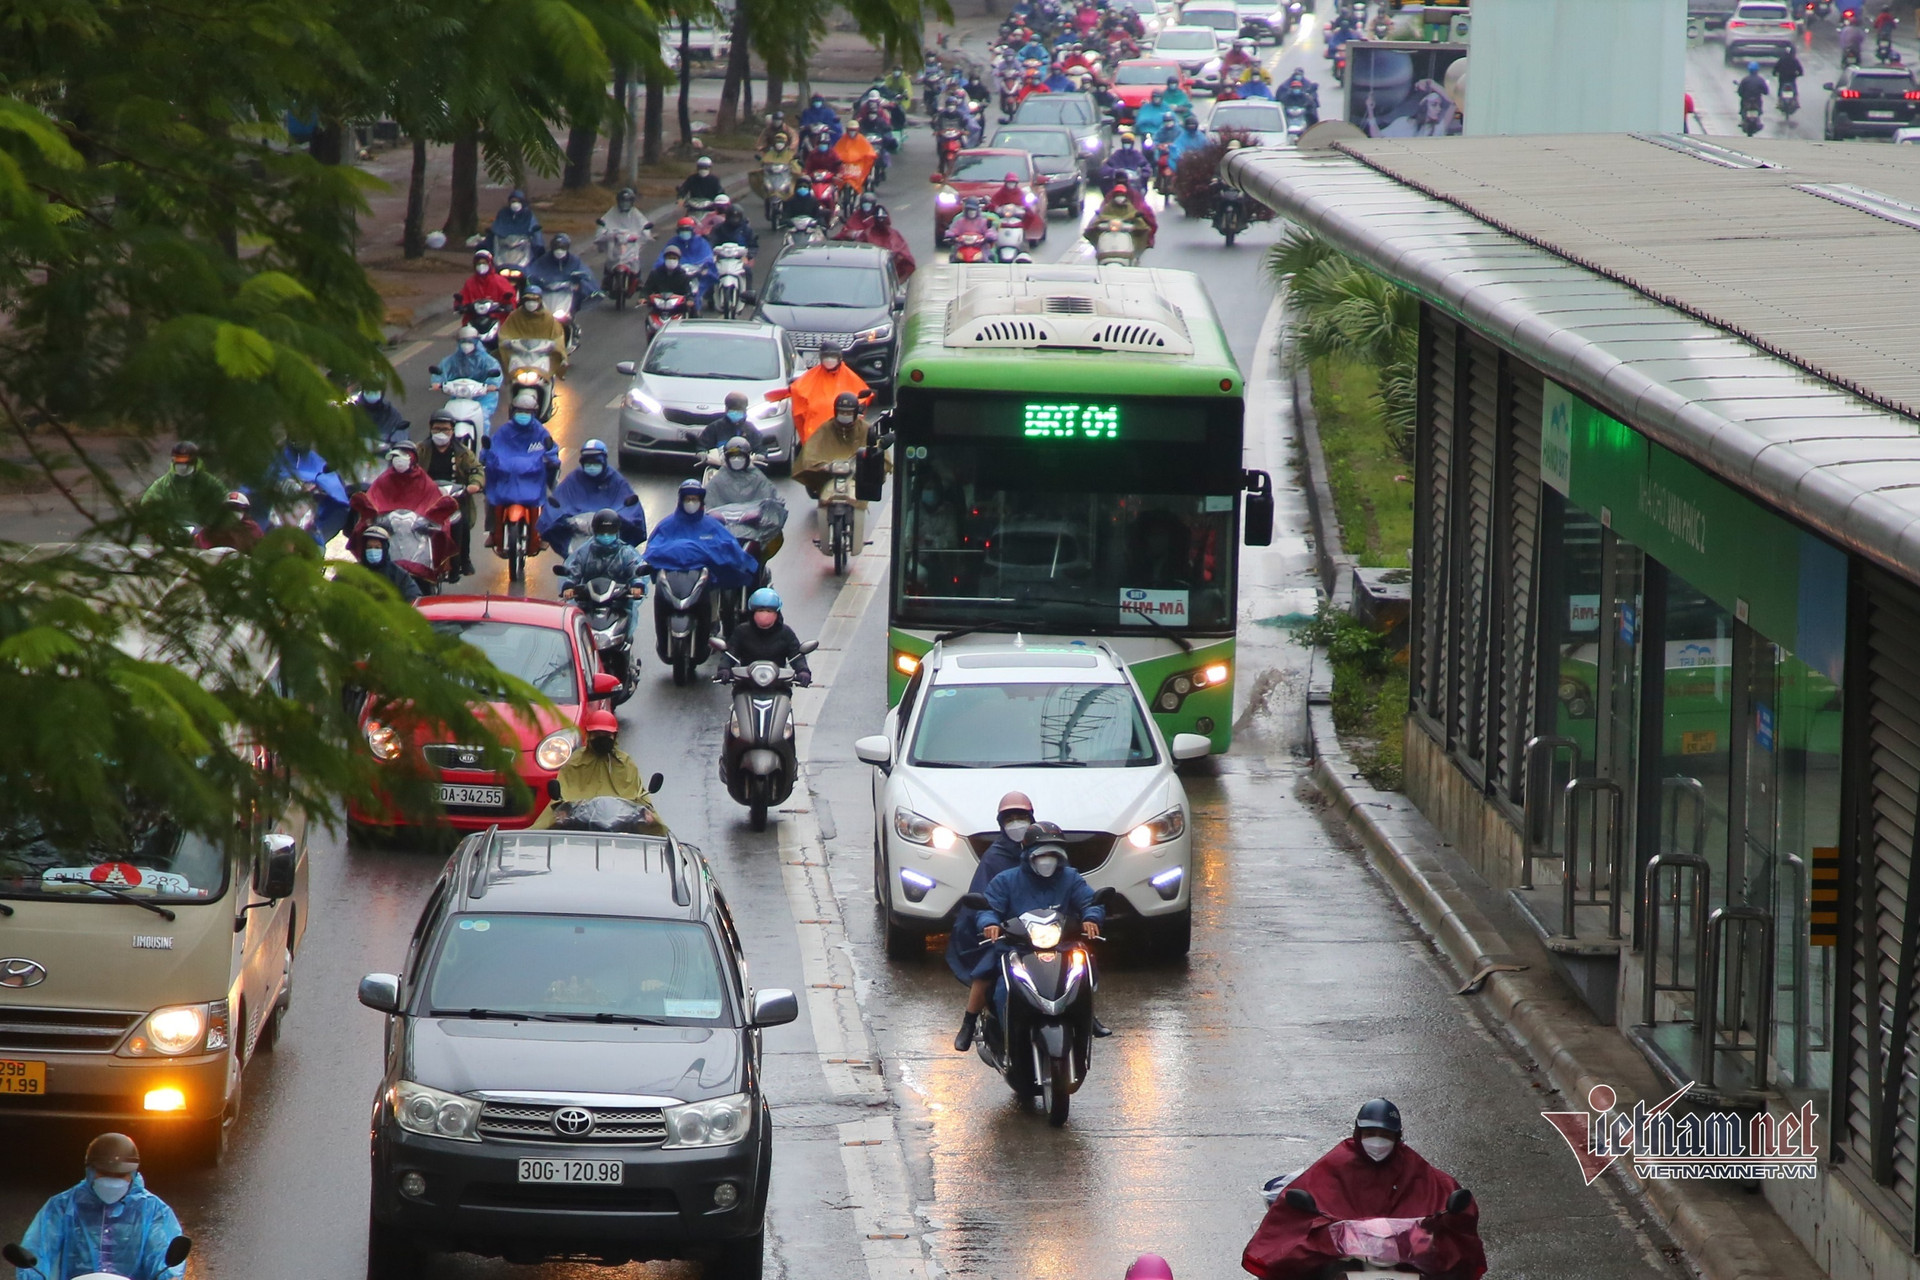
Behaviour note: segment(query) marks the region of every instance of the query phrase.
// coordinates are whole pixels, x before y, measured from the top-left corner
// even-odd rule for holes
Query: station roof
[[[1258,198],[1527,358],[1556,380],[1665,445],[1834,540],[1911,578],[1920,579],[1920,318],[1910,300],[1920,282],[1920,148],[1758,139],[1731,145],[1676,134],[1343,141],[1325,150],[1262,149],[1229,157],[1230,176]]]

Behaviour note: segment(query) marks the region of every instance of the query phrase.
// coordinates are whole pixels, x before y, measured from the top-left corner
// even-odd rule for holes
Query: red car
[[[980,148],[961,151],[948,175],[933,174],[931,181],[940,187],[935,196],[935,245],[942,248],[948,243],[947,224],[958,215],[966,197],[980,197],[985,212],[993,212],[997,196],[1010,173],[1022,189],[1027,210],[1026,233],[1030,249],[1046,238],[1047,183],[1044,176],[1036,172],[1030,152],[999,148]]]
[[[1180,63],[1169,59],[1142,58],[1122,61],[1115,68],[1112,92],[1129,112],[1138,108],[1156,89],[1164,91],[1168,77],[1177,78],[1183,91],[1191,92],[1191,79],[1182,69]]]
[[[537,711],[534,724],[518,723],[520,759],[516,773],[531,793],[530,800],[517,807],[502,775],[485,767],[480,753],[470,746],[444,741],[445,734],[391,725],[371,702],[361,713],[361,732],[374,757],[392,762],[416,750],[438,778],[445,825],[460,831],[524,828],[534,821],[547,805],[547,785],[579,744],[576,724],[589,706],[604,707],[621,686],[618,677],[599,670],[581,611],[565,602],[509,597],[441,596],[421,600],[417,606],[439,632],[457,634],[487,655],[500,670],[526,681],[556,705]],[[357,828],[393,828],[406,820],[349,806],[348,819]]]

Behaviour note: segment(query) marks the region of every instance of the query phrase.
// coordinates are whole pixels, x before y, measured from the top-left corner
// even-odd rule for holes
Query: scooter
[[[615,706],[627,700],[636,689],[639,663],[632,655],[632,599],[644,597],[644,585],[638,581],[628,586],[608,577],[596,577],[583,584],[571,582],[566,565],[555,565],[553,573],[567,583],[562,592],[570,591],[585,615],[589,633],[601,669],[621,680],[621,688],[610,697]]]
[[[1877,60],[1884,65],[1892,59],[1893,49],[1892,36],[1887,33],[1876,34],[1875,49],[1875,55]]]
[[[607,290],[617,311],[623,311],[628,299],[637,293],[643,278],[641,259],[641,252],[644,240],[638,233],[623,230],[613,232],[609,245],[606,264]]]
[[[943,177],[951,171],[959,153],[965,146],[964,131],[957,127],[943,127],[936,132],[938,165],[937,172]]]
[[[1800,102],[1796,84],[1790,81],[1779,89],[1777,97],[1777,106],[1783,118],[1790,118],[1798,109]]]
[[[989,260],[996,263],[1032,263],[1028,249],[1025,228],[1025,210],[1003,207],[1002,211],[996,211],[999,221],[994,231],[993,244],[989,254]]]
[[[785,240],[785,248],[790,249],[827,243],[826,231],[815,218],[804,216],[794,217],[788,227]]]
[[[517,289],[524,283],[526,270],[533,260],[532,243],[530,236],[520,235],[501,235],[496,238],[494,250],[494,269],[501,276],[512,282]]]
[[[822,487],[819,499],[819,509],[823,516],[824,537],[817,542],[819,549],[833,559],[835,575],[845,574],[850,556],[858,551],[862,545],[861,512],[856,499],[856,465],[851,459],[841,459],[828,464],[829,479]]]
[[[795,676],[790,668],[767,659],[745,664],[744,687],[736,689],[722,744],[721,771],[731,796],[749,809],[750,827],[757,832],[765,829],[769,807],[783,803],[792,793],[798,772],[793,732],[792,689]],[[727,653],[726,642],[716,637],[708,642],[714,652]],[[802,656],[818,648],[817,640],[801,645]],[[742,679],[736,659],[736,684]]]
[[[483,299],[469,304],[462,309],[464,323],[474,328],[479,335],[483,347],[490,353],[497,353],[499,340],[497,332],[501,317],[502,306],[493,300]]]
[[[707,568],[694,570],[654,570],[657,653],[661,661],[670,667],[675,685],[683,687],[690,683],[695,670],[708,657],[704,641],[712,630],[711,573]]]
[[[1290,102],[1284,108],[1286,130],[1290,139],[1297,139],[1307,126],[1305,106]]]
[[[1001,922],[1000,987],[984,1012],[975,1046],[981,1059],[1001,1074],[1017,1098],[1038,1098],[1052,1126],[1065,1125],[1072,1095],[1082,1086],[1090,1065],[1094,995],[1098,980],[1077,919],[1059,909],[1046,909]],[[981,911],[992,909],[985,895],[969,893],[960,899],[960,907]]]
[[[692,298],[682,294],[652,294],[648,299],[647,333],[650,340],[668,323],[692,314]]]
[[[573,316],[580,302],[578,291],[571,286],[557,286],[545,292],[547,311],[561,327],[565,336],[565,348],[570,357],[578,347],[581,340],[580,328]]]
[[[981,263],[987,260],[987,237],[979,233],[971,232],[953,236],[953,246],[948,261],[956,263]]]
[[[1138,256],[1135,242],[1133,225],[1127,221],[1109,218],[1096,223],[1095,253],[1097,266],[1117,265],[1124,266],[1137,265]]]
[[[831,222],[840,208],[840,182],[837,170],[815,169],[807,175],[808,190],[815,210],[823,221]]]
[[[514,390],[534,389],[539,397],[538,419],[543,423],[550,421],[555,411],[556,394],[553,385],[550,362],[554,344],[550,339],[513,339],[507,341],[506,380]]]
[[[1740,128],[1746,136],[1751,137],[1758,133],[1762,127],[1761,108],[1758,101],[1742,104],[1740,112]]]
[[[1248,220],[1242,191],[1223,182],[1216,187],[1212,217],[1213,228],[1223,236],[1227,247],[1231,248],[1234,244],[1236,236],[1246,229]]]
[[[1430,1274],[1421,1267],[1424,1251],[1432,1246],[1432,1228],[1429,1218],[1374,1218],[1334,1220],[1324,1225],[1328,1240],[1343,1256],[1326,1261],[1317,1252],[1312,1258],[1328,1274],[1396,1274],[1401,1276]],[[1307,1188],[1290,1185],[1305,1169],[1270,1180],[1263,1188],[1263,1198],[1269,1206],[1283,1199],[1294,1211],[1311,1215],[1321,1212],[1313,1195]],[[1456,1186],[1441,1211],[1452,1215],[1466,1212],[1474,1202],[1470,1189]]]
[[[785,203],[793,196],[795,188],[791,162],[770,160],[763,163],[762,173],[765,192],[765,209],[768,225],[776,229],[780,227]]]
[[[718,314],[722,319],[731,320],[738,318],[748,302],[746,279],[748,264],[745,248],[739,244],[725,243],[715,248],[717,280],[713,288],[713,300]]]
[[[36,1270],[39,1265],[39,1259],[35,1254],[16,1243],[8,1243],[0,1247],[0,1258],[19,1271]],[[163,1256],[164,1266],[168,1269],[179,1267],[190,1255],[192,1244],[191,1239],[183,1235],[174,1237],[168,1245]],[[92,1272],[73,1277],[72,1280],[117,1280],[112,1273]]]
[[[491,420],[486,401],[490,390],[485,383],[477,379],[460,378],[445,382],[435,381],[430,384],[432,389],[443,390],[448,397],[442,411],[452,417],[456,423],[464,422],[472,425],[476,434],[486,431]],[[440,367],[436,365],[429,368],[430,378],[439,379]]]

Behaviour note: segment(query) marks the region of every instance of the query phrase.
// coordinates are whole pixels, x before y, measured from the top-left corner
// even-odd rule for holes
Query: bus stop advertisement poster
[[[1355,42],[1349,45],[1347,119],[1373,137],[1458,136],[1463,130],[1463,114],[1450,94],[1458,91],[1459,73],[1448,83],[1448,70],[1467,56],[1466,45],[1393,42]]]

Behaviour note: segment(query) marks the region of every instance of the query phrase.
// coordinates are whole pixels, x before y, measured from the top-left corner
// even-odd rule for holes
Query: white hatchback
[[[1024,791],[1035,803],[1035,817],[1065,830],[1070,862],[1097,889],[1112,888],[1119,897],[1109,912],[1147,924],[1155,951],[1184,956],[1191,940],[1191,816],[1175,763],[1208,755],[1209,739],[1185,733],[1166,743],[1125,666],[1104,646],[1074,642],[1030,643],[1002,637],[979,636],[939,645],[925,656],[881,733],[855,743],[858,758],[874,766],[874,891],[885,916],[887,954],[899,959],[923,953],[927,934],[945,931],[985,849],[996,835],[995,806],[1007,791]]]

